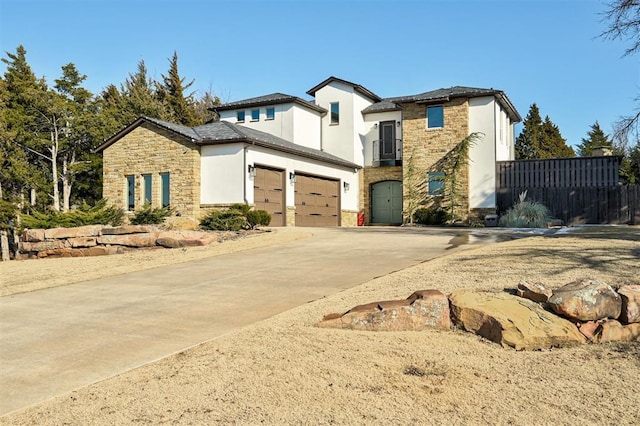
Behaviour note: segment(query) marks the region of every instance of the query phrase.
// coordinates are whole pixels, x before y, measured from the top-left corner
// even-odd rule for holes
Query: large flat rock
[[[466,290],[459,290],[452,293],[449,297],[453,322],[466,330],[477,334],[492,341],[521,350],[543,349],[581,344],[586,343],[586,339],[572,323],[545,310],[535,302],[504,293],[477,292]]]

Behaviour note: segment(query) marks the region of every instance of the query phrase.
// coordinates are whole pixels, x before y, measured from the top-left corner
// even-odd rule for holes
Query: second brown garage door
[[[254,205],[256,210],[266,210],[271,216],[270,226],[284,226],[285,222],[284,205],[285,207],[284,188],[284,171],[259,167],[256,167],[256,174],[254,178]]]
[[[322,227],[339,226],[340,220],[339,181],[332,180],[318,177],[302,175],[296,175],[295,192],[295,222],[296,226]]]

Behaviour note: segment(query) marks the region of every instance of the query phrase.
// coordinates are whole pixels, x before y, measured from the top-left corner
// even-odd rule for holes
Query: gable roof
[[[455,86],[448,88],[442,88],[414,95],[386,98],[365,108],[361,113],[368,113],[401,110],[400,103],[414,103],[423,104],[439,102],[446,102],[452,99],[463,97],[469,98],[487,96],[495,96],[500,104],[507,112],[512,120],[516,122],[522,121],[522,118],[516,109],[503,91],[494,89],[488,89],[459,86]]]
[[[209,123],[192,128],[148,117],[142,116],[95,148],[94,152],[103,151],[142,124],[147,123],[169,131],[173,133],[186,138],[196,145],[208,145],[234,143],[245,143],[320,161],[340,166],[357,169],[362,167],[323,151],[298,145],[273,135],[243,126],[223,121]]]
[[[298,97],[281,93],[274,93],[272,94],[230,102],[216,107],[211,108],[211,110],[222,111],[233,110],[237,109],[268,105],[275,105],[289,103],[295,103],[304,107],[315,111],[324,115],[329,111],[311,102]]]
[[[311,96],[315,96],[315,93],[323,87],[333,82],[338,82],[343,84],[348,85],[353,87],[355,91],[375,102],[383,100],[377,95],[363,86],[332,76],[331,76],[319,84],[308,90],[306,93]]]

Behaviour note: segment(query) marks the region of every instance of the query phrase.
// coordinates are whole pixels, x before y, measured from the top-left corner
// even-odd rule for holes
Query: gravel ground
[[[447,293],[459,288],[498,291],[514,287],[520,279],[539,280],[553,288],[587,275],[613,284],[640,277],[640,227],[630,227],[608,232],[569,233],[558,237],[535,237],[470,248],[377,279],[326,298],[302,306],[151,364],[1,418],[2,424],[216,424],[527,424],[636,425],[640,416],[640,343],[591,345],[543,351],[520,352],[494,344],[462,331],[391,332],[378,333],[314,328],[324,314],[344,311],[357,304],[405,297],[419,289],[439,289]],[[30,263],[30,274],[47,262]]]

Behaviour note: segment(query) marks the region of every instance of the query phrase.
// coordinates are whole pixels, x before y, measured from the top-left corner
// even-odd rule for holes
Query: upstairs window
[[[266,120],[274,120],[275,118],[275,108],[273,107],[269,108],[266,108]]]
[[[161,179],[162,197],[161,201],[162,207],[170,207],[170,173],[161,173]]]
[[[336,102],[330,104],[330,108],[331,120],[330,124],[335,125],[339,124],[339,104],[340,103]]]
[[[127,194],[126,205],[128,211],[133,211],[135,208],[135,176],[131,175],[126,176],[127,186]]]
[[[251,111],[251,121],[259,121],[260,114],[260,110],[258,109],[254,109],[252,110]]]
[[[427,128],[444,128],[444,122],[443,107],[441,104],[436,106],[431,106],[427,107]]]
[[[432,172],[427,174],[428,188],[428,195],[433,196],[440,196],[444,195],[444,190],[445,184],[444,180],[446,175],[442,172]]]
[[[238,111],[237,114],[237,122],[244,122],[245,120],[245,111]]]
[[[150,174],[144,174],[143,176],[144,188],[144,203],[147,204],[152,204],[152,175]]]

